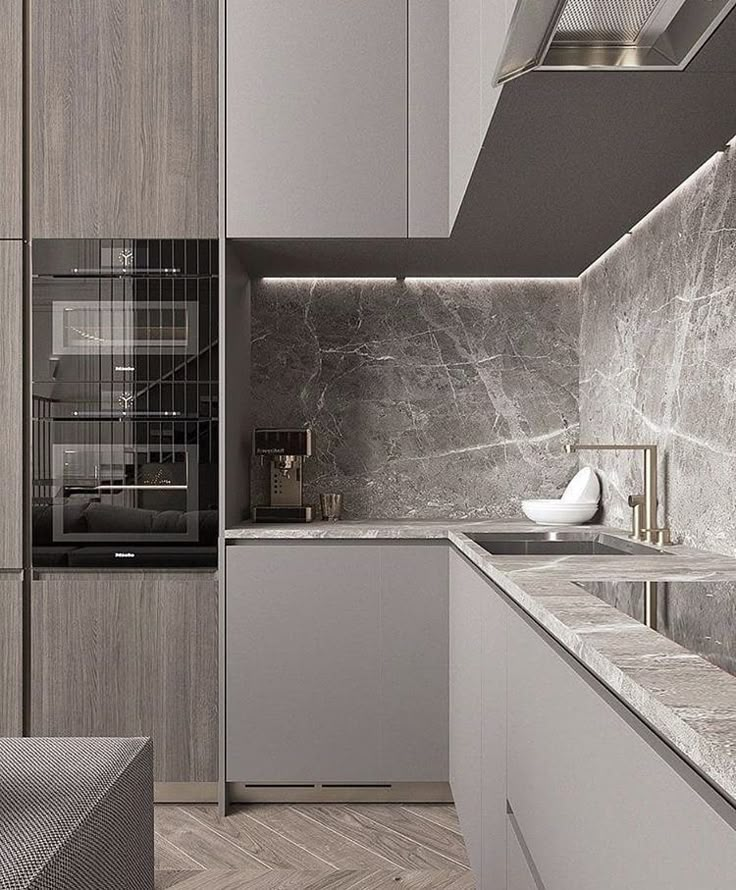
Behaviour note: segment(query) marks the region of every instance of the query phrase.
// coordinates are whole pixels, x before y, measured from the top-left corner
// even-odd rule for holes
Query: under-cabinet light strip
[[[615,252],[628,238],[643,227],[651,218],[665,207],[675,198],[694,180],[705,173],[713,163],[722,158],[736,143],[736,135],[734,135],[725,145],[711,156],[639,220],[586,268],[579,277],[581,278],[600,263]]]
[[[293,276],[289,277],[269,276],[253,280],[269,283],[280,282],[329,281],[334,282],[376,282],[381,281],[434,282],[443,281],[452,282],[456,281],[479,282],[544,282],[577,281],[576,276],[544,277],[467,276],[427,276],[415,277],[409,276],[403,277],[389,276],[363,277],[324,276]]]

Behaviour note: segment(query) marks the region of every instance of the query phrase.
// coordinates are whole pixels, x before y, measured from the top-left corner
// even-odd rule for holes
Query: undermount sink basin
[[[627,555],[661,555],[665,552],[650,545],[623,539],[607,533],[596,532],[590,531],[507,533],[471,533],[467,536],[489,553],[496,555],[602,555],[620,556]]]

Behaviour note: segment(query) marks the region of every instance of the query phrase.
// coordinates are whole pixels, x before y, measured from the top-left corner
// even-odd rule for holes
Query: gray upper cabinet
[[[228,0],[226,7],[227,118],[226,152],[228,237],[401,237],[407,235],[407,0]]]
[[[509,9],[513,0],[409,0],[409,95],[408,116],[409,138],[409,218],[408,233],[410,237],[447,237],[452,230],[502,89],[493,86],[493,74],[504,40]]]
[[[237,543],[227,547],[227,781],[268,784],[447,782],[448,689],[447,670],[447,545],[361,542],[310,542]]]
[[[31,602],[31,734],[37,736],[152,736],[154,744],[154,779],[160,782],[214,782],[217,778],[217,586],[213,574],[196,572],[121,572],[50,573],[33,582]]]
[[[218,1],[209,0],[32,0],[32,229],[36,238],[166,237],[177,238],[217,237],[217,138]]]
[[[23,127],[22,98],[23,66],[22,53],[23,41],[22,28],[23,0],[0,0],[0,57],[2,64],[0,75],[0,239],[17,239],[22,237],[23,214],[22,209],[22,141]]]
[[[0,351],[0,415],[2,422],[0,437],[0,569],[21,569],[23,565],[22,542],[22,512],[23,508],[22,471],[23,372],[22,363],[23,330],[22,323],[22,241],[0,241],[0,328],[3,333],[3,342]]]

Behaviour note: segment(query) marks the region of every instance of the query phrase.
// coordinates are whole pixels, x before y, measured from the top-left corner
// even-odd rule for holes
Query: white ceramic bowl
[[[572,503],[564,502],[559,499],[529,499],[521,501],[522,511],[527,517],[536,523],[544,525],[575,525],[587,522],[592,519],[598,509],[598,501],[578,503]]]
[[[579,470],[567,486],[562,496],[561,500],[566,503],[587,503],[598,502],[600,499],[600,481],[595,471],[592,467],[586,466]]]

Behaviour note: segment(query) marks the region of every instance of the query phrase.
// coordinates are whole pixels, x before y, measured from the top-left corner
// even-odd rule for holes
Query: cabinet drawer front
[[[680,766],[658,740],[645,740],[648,730],[637,731],[615,701],[609,701],[573,662],[539,635],[541,634],[514,612],[509,621],[508,724],[508,799],[523,829],[525,838],[546,890],[632,890],[714,888],[731,884],[736,870],[736,833],[730,823],[733,813],[684,763]],[[692,785],[702,785],[703,797]]]

